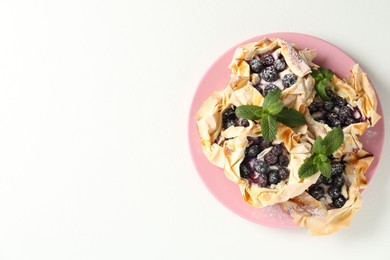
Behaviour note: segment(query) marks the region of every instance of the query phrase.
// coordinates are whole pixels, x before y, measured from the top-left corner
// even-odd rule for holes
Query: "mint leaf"
[[[320,135],[315,141],[312,148],[312,152],[318,154],[324,154],[326,152],[325,145],[323,143],[323,139]]]
[[[315,155],[313,159],[313,163],[317,165],[327,162],[329,162],[329,160],[327,156],[322,154],[319,154]]]
[[[314,155],[311,156],[305,160],[305,161],[301,166],[298,171],[298,174],[299,178],[306,178],[311,176],[317,173],[318,171],[317,165],[313,163],[313,161]]]
[[[263,110],[260,106],[260,109],[256,111],[255,112],[255,116],[259,117],[259,119],[261,119],[263,112]]]
[[[276,101],[278,102],[272,104],[267,108],[267,112],[272,115],[276,115],[281,112],[284,107],[284,106],[283,102],[279,101]]]
[[[281,90],[274,90],[267,94],[263,102],[263,106],[262,106],[264,110],[267,110],[270,105],[277,102],[280,99],[282,92]]]
[[[242,118],[252,120],[257,120],[261,118],[262,110],[259,106],[251,105],[244,105],[236,108],[235,112],[236,116]]]
[[[319,81],[323,79],[323,76],[321,72],[317,70],[312,70],[311,75],[316,81]]]
[[[288,108],[284,107],[281,112],[276,115],[276,120],[284,124],[289,127],[293,127],[300,126],[306,124],[306,121],[302,114],[295,110],[296,109]]]
[[[324,79],[316,83],[315,88],[316,91],[319,95],[321,99],[325,101],[329,101],[330,99],[330,98],[327,94],[325,89],[329,81],[328,79]]]
[[[274,116],[264,113],[261,122],[261,126],[262,134],[265,140],[270,142],[271,141],[275,138],[277,131],[278,124]]]
[[[324,162],[317,164],[318,169],[320,170],[321,174],[328,178],[331,176],[331,164],[328,160],[327,162]]]
[[[326,79],[331,80],[334,75],[334,73],[330,70],[324,68],[320,68],[320,72],[323,76]]]
[[[325,152],[324,153],[325,155],[329,155],[336,151],[342,144],[344,141],[344,134],[341,128],[339,127],[337,128],[335,128],[327,134],[323,141],[324,147]]]

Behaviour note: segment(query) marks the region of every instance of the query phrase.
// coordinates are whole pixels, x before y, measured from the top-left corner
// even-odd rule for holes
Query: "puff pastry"
[[[329,195],[326,193],[331,193],[327,187],[325,195],[321,200],[317,200],[306,191],[300,195],[280,204],[292,217],[296,223],[303,227],[308,227],[308,232],[313,235],[327,235],[339,230],[348,226],[356,212],[360,209],[362,200],[360,194],[360,190],[366,187],[366,181],[365,174],[374,157],[364,150],[361,150],[357,153],[349,153],[345,154],[343,160],[345,164],[345,169],[342,176],[345,180],[341,191],[343,198],[345,198],[345,203],[341,208],[337,208],[332,205],[329,200]]]
[[[323,137],[333,128],[332,122],[326,119],[332,116],[336,118],[334,122],[338,126],[342,126],[345,138],[344,144],[338,151],[340,156],[343,152],[356,152],[362,148],[362,143],[358,140],[358,136],[363,134],[368,128],[374,126],[380,120],[381,116],[376,112],[377,108],[377,100],[374,89],[367,76],[360,68],[357,63],[351,70],[352,78],[343,80],[334,75],[329,85],[331,92],[335,94],[336,101],[344,102],[344,107],[337,106],[337,104],[331,105],[329,111],[323,110],[317,111],[315,105],[320,103],[316,103],[319,97],[316,97],[314,102],[308,108],[312,111],[306,110],[304,114],[309,130],[315,137],[319,136]],[[346,120],[352,120],[348,125],[344,125],[337,115],[340,109],[346,114]]]
[[[308,105],[312,100],[314,96],[313,88],[314,86],[314,79],[310,76],[311,68],[317,67],[312,61],[316,54],[316,50],[299,50],[292,44],[287,42],[282,39],[270,39],[266,38],[258,42],[250,43],[240,47],[236,50],[232,61],[229,67],[232,72],[230,84],[233,90],[239,89],[248,84],[255,88],[265,96],[269,90],[278,88],[282,90],[282,101],[289,107],[299,110],[302,104]]]

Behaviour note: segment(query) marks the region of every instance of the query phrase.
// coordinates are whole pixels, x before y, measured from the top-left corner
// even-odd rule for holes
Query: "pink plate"
[[[288,214],[281,210],[279,206],[271,206],[261,209],[257,209],[250,206],[242,199],[238,186],[225,177],[223,170],[211,164],[203,154],[201,146],[195,119],[195,114],[203,103],[211,93],[217,90],[222,90],[228,83],[230,72],[228,68],[236,48],[244,44],[260,40],[265,37],[274,38],[279,37],[296,44],[300,48],[304,48],[317,49],[317,56],[314,62],[319,65],[331,69],[340,77],[346,77],[350,75],[350,70],[356,62],[345,53],[333,45],[325,41],[315,37],[307,35],[295,33],[272,33],[255,37],[247,40],[230,49],[214,62],[202,78],[196,91],[191,106],[189,118],[189,141],[192,158],[199,175],[210,192],[226,207],[238,215],[248,220],[261,225],[284,228],[293,228],[297,227]],[[369,129],[360,139],[364,145],[364,149],[374,154],[375,158],[367,173],[368,182],[372,177],[378,165],[382,153],[384,141],[384,120],[382,119],[377,123],[375,127]],[[383,115],[381,104],[378,98],[378,114]]]

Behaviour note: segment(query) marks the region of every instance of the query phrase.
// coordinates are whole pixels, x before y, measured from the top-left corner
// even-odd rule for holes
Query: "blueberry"
[[[335,104],[336,105],[342,107],[346,105],[347,104],[346,100],[339,96],[334,96],[333,95],[332,100]]]
[[[234,119],[228,119],[227,121],[223,121],[223,128],[226,129],[232,126],[235,126],[235,122],[236,123]]]
[[[249,121],[246,119],[241,118],[237,118],[236,120],[236,124],[240,126],[248,127],[249,125]]]
[[[265,187],[269,185],[268,180],[268,176],[265,174],[259,174],[257,184],[262,187]]]
[[[276,164],[278,160],[277,155],[276,157],[273,153],[269,152],[266,155],[265,153],[264,159],[268,164],[272,165]]]
[[[334,120],[329,120],[330,126],[335,128],[336,127],[340,127],[341,125],[341,121],[338,119],[332,119]]]
[[[284,167],[280,167],[278,172],[280,180],[282,180],[287,179],[289,175],[289,171],[288,169]]]
[[[279,175],[277,170],[271,170],[268,175],[268,182],[271,184],[275,184],[279,183],[280,180]]]
[[[326,116],[329,121],[331,127],[339,127],[341,125],[341,121],[339,119],[337,114],[333,112],[330,113],[326,115],[328,116]]]
[[[274,66],[277,71],[280,72],[286,69],[287,67],[287,66],[286,62],[282,59],[278,59],[274,62]]]
[[[326,92],[327,96],[331,98],[335,96],[335,93],[331,90],[327,89]]]
[[[341,189],[338,187],[333,187],[335,186],[331,187],[328,189],[328,193],[330,197],[334,199],[338,198],[341,194]]]
[[[278,78],[278,74],[275,68],[273,67],[266,67],[261,73],[261,78],[268,82],[272,82],[277,80]]]
[[[332,112],[330,114],[329,112],[326,116],[329,121],[336,119],[338,119],[338,115],[336,113]]]
[[[260,137],[259,143],[262,150],[263,150],[271,146],[271,142],[266,141],[263,137]]]
[[[256,157],[261,151],[260,145],[256,144],[253,144],[248,147],[247,147],[245,151],[245,155],[249,157]]]
[[[259,173],[264,174],[268,172],[269,166],[266,162],[258,160],[256,160],[253,166],[254,170]]]
[[[346,200],[341,194],[341,196],[335,199],[333,199],[333,203],[332,203],[335,208],[342,208],[344,205],[346,201]]]
[[[343,176],[340,174],[341,175],[337,175],[333,176],[332,181],[333,186],[336,187],[341,187],[343,186],[345,181]]]
[[[297,76],[293,74],[287,74],[283,76],[282,83],[286,88],[288,88],[295,84],[297,80]]]
[[[317,184],[322,184],[331,185],[332,183],[332,179],[330,178],[328,178],[321,174],[316,183]]]
[[[310,104],[309,107],[308,107],[311,114],[318,111],[318,108],[314,102]]]
[[[331,165],[331,175],[334,176],[340,174],[342,174],[343,173],[345,169],[345,165],[343,163],[339,162],[333,162]]]
[[[250,142],[252,144],[259,144],[260,142],[261,137],[248,136],[247,138],[248,142]]]
[[[314,199],[319,200],[324,196],[325,192],[323,188],[321,186],[317,185],[316,186],[315,184],[310,186],[308,191],[309,193]]]
[[[278,164],[281,166],[288,166],[289,162],[289,160],[287,156],[283,155],[279,156],[278,160]]]
[[[268,95],[269,92],[270,94],[270,92],[275,90],[279,90],[279,88],[275,85],[271,83],[271,84],[266,85],[264,88],[264,96]]]
[[[263,67],[262,63],[261,62],[258,58],[255,58],[251,59],[249,63],[251,71],[255,73],[259,73]]]
[[[343,126],[348,126],[357,122],[356,121],[354,118],[348,117],[350,118],[346,118],[343,122]]]
[[[277,156],[281,155],[283,152],[283,146],[285,145],[281,144],[279,144],[277,145],[272,148],[271,153],[272,153]]]
[[[353,110],[349,107],[348,106],[344,106],[340,108],[339,112],[339,116],[341,120],[352,117]]]
[[[240,174],[241,178],[243,178],[248,179],[250,174],[250,170],[248,166],[249,165],[247,165],[243,163],[241,163],[240,166]]]
[[[261,61],[262,65],[266,66],[270,66],[273,65],[274,61],[274,59],[272,55],[271,54],[267,54],[260,58],[260,63]]]
[[[328,111],[331,111],[334,107],[334,103],[331,101],[325,101],[324,104],[324,109]]]
[[[224,110],[222,114],[222,120],[225,121],[229,120],[230,119],[235,119],[236,117],[235,110],[232,108],[228,108]]]

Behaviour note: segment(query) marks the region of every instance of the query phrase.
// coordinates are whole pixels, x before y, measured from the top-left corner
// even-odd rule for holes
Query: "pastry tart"
[[[225,141],[243,135],[245,137],[254,126],[253,122],[249,120],[237,118],[235,114],[235,108],[240,105],[249,104],[261,104],[264,98],[254,89],[249,87],[234,91],[228,86],[224,90],[215,92],[206,100],[196,114],[197,125],[201,141],[202,150],[208,160],[216,166],[223,168],[225,160],[223,149]]]
[[[250,85],[258,90],[265,97],[271,90],[282,89],[282,100],[287,106],[298,110],[302,103],[308,105],[312,100],[314,96],[313,90],[314,84],[314,79],[310,76],[311,68],[317,66],[311,62],[316,54],[316,50],[306,50],[300,51],[293,45],[281,39],[270,39],[266,38],[258,42],[249,43],[236,49],[232,62],[229,67],[232,73],[230,82],[230,86],[235,90],[247,85]]]
[[[259,208],[285,201],[302,193],[318,179],[319,173],[303,180],[298,177],[298,170],[306,158],[310,156],[311,145],[312,141],[307,135],[294,133],[292,129],[280,124],[274,141],[270,142],[265,141],[262,136],[260,127],[255,126],[247,137],[243,136],[230,140],[226,141],[224,148],[225,158],[226,158],[224,170],[227,177],[231,180],[239,185],[243,199],[251,205],[255,207]]]
[[[374,157],[361,149],[358,153],[349,153],[345,154],[339,159],[333,159],[332,166],[332,176],[328,179],[321,174],[316,183],[312,185],[304,192],[300,195],[281,204],[284,209],[291,215],[294,221],[302,227],[308,227],[308,232],[313,235],[327,235],[346,227],[350,224],[351,220],[356,212],[361,206],[361,201],[360,190],[365,188],[367,184],[365,174]]]
[[[362,134],[370,127],[374,126],[381,117],[377,112],[377,100],[375,92],[366,74],[360,68],[357,63],[351,70],[352,78],[343,80],[334,75],[328,85],[326,92],[331,99],[325,102],[317,95],[306,111],[305,116],[309,130],[316,136],[325,136],[332,128],[339,127],[343,128],[345,139],[344,146],[340,149],[349,152],[356,152],[363,147],[357,136]]]

